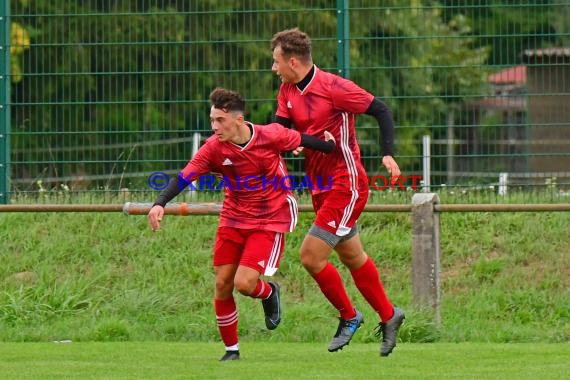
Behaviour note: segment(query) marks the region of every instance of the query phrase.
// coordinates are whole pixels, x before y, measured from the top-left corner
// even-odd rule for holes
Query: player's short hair
[[[225,112],[238,112],[245,113],[245,101],[241,95],[238,92],[219,87],[217,87],[210,93],[209,97],[212,107],[223,110]]]
[[[281,47],[282,54],[286,57],[296,56],[299,59],[306,62],[312,62],[311,47],[311,39],[306,33],[302,32],[299,28],[295,27],[295,28],[284,30],[275,34],[274,35],[271,41],[271,46],[272,52],[277,46]]]

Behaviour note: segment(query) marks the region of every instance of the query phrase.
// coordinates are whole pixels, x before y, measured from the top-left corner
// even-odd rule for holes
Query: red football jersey
[[[282,83],[277,99],[278,105],[276,115],[282,117],[290,119],[299,132],[322,138],[324,131],[332,133],[336,141],[337,147],[333,153],[326,155],[320,152],[308,149],[304,151],[305,157],[306,171],[314,187],[313,194],[332,189],[346,188],[355,189],[358,185],[367,187],[366,173],[361,161],[360,150],[356,139],[355,122],[354,115],[365,113],[375,97],[351,81],[333,74],[321,70],[316,67],[312,80],[302,92],[294,84]]]
[[[279,124],[255,125],[248,122],[253,131],[250,141],[243,147],[230,142],[220,142],[217,136],[211,136],[179,174],[187,183],[197,179],[196,188],[224,188],[225,196],[220,216],[220,226],[224,226],[247,229],[258,229],[279,232],[291,232],[297,223],[297,203],[291,191],[288,173],[281,152],[293,150],[300,145],[301,137],[299,132],[285,128]],[[214,185],[212,176],[205,176],[213,172],[221,180]]]

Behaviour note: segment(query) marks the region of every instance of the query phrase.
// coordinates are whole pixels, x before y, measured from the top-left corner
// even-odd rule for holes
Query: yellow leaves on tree
[[[28,33],[26,29],[16,22],[11,22],[11,39],[10,50],[11,72],[12,83],[19,83],[22,79],[22,70],[20,62],[20,57],[30,46],[30,38]]]

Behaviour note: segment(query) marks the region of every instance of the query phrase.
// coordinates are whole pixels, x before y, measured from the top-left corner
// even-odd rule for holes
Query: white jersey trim
[[[340,222],[336,232],[336,236],[343,236],[349,233],[351,229],[346,224],[350,219],[356,202],[359,197],[357,186],[358,185],[357,178],[357,166],[349,146],[349,129],[348,114],[344,111],[342,114],[342,122],[340,130],[340,146],[349,175],[351,196],[351,199],[345,208]]]
[[[264,275],[269,276],[273,276],[277,272],[279,260],[281,255],[282,249],[281,249],[283,242],[283,233],[276,232],[274,242],[270,254],[267,265],[264,272]]]

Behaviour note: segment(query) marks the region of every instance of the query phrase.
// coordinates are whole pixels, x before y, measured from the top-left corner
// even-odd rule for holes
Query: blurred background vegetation
[[[470,109],[464,105],[479,103],[496,95],[497,87],[489,82],[489,75],[521,64],[523,51],[570,46],[570,6],[566,2],[493,0],[475,1],[390,0],[310,1],[290,0],[228,0],[86,1],[10,0],[11,52],[10,192],[15,195],[43,190],[99,191],[148,191],[147,176],[154,171],[177,172],[192,155],[195,132],[201,142],[209,135],[208,94],[216,85],[239,90],[248,100],[248,119],[260,124],[273,121],[278,81],[271,71],[270,39],[275,32],[297,26],[313,37],[313,58],[319,67],[351,78],[390,105],[397,125],[397,157],[406,174],[419,174],[422,169],[422,135],[432,136],[432,185],[457,184],[476,186],[497,183],[498,173],[520,167],[521,176],[533,171],[528,164],[528,133],[512,144],[503,134],[513,122],[505,119],[505,109]],[[373,118],[361,115],[357,120],[364,164],[371,173],[379,172],[378,129]],[[291,172],[301,173],[301,160],[287,157]],[[513,127],[526,131],[529,121],[525,111]],[[548,167],[540,169],[550,181],[555,175]],[[503,95],[507,102],[515,102],[516,93]],[[450,125],[456,125],[456,136],[450,136]],[[562,148],[557,154],[569,159]],[[567,67],[570,54],[561,61]]]

